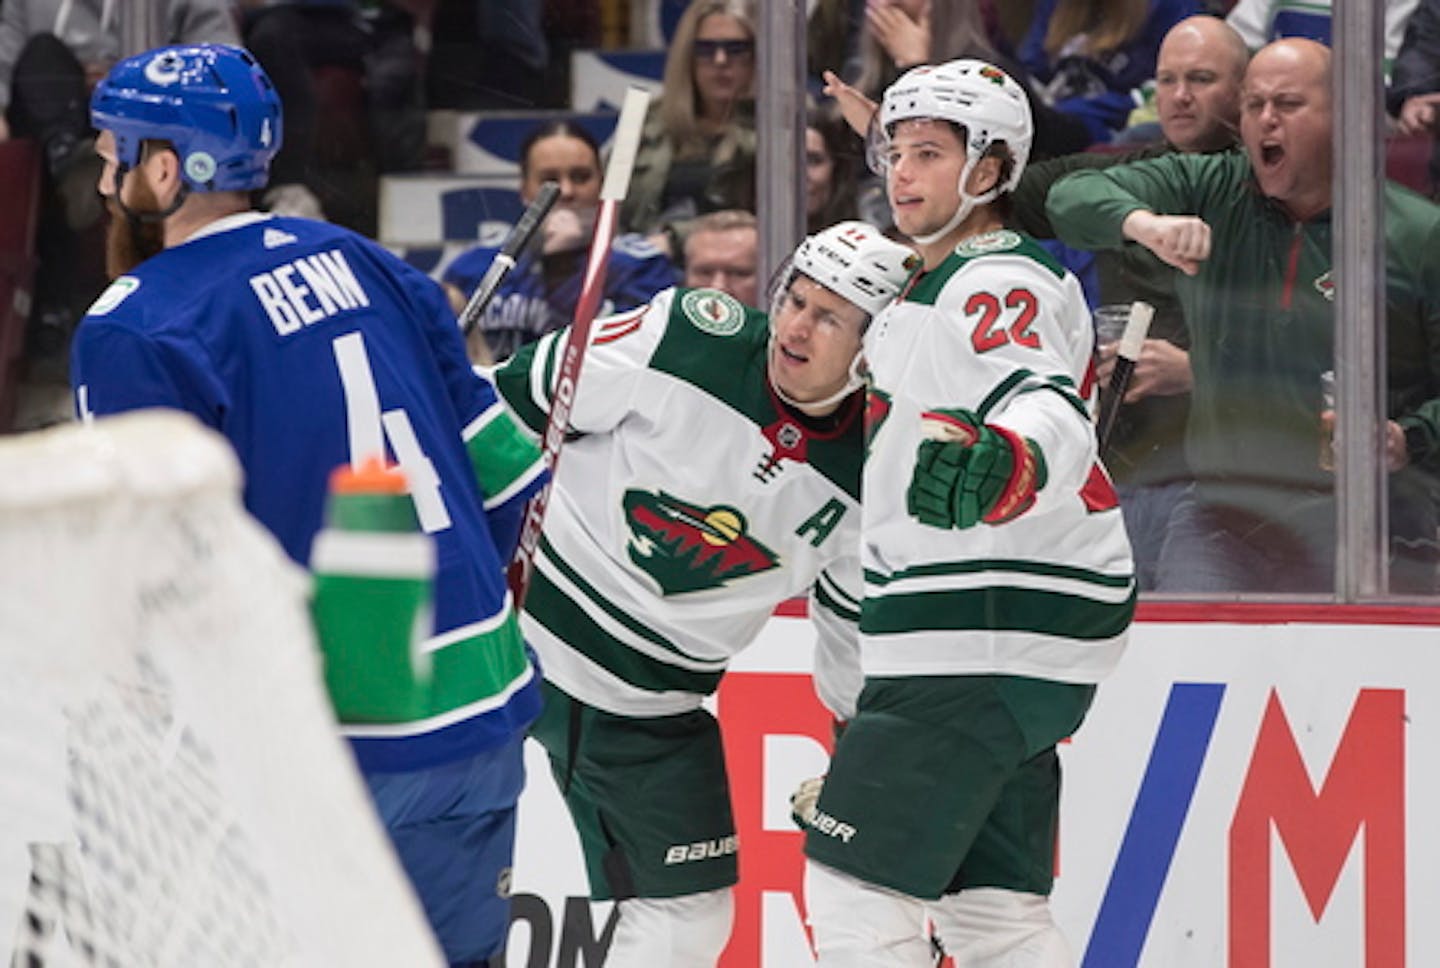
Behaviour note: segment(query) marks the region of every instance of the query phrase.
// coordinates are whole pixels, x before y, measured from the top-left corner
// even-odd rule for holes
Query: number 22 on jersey
[[[989,291],[978,291],[969,296],[964,306],[965,315],[978,318],[971,333],[971,341],[976,353],[984,353],[1010,343],[1033,349],[1041,349],[1040,336],[1029,329],[1038,315],[1038,300],[1028,288],[1013,288],[1002,299]]]
[[[442,531],[452,526],[441,492],[439,476],[421,447],[409,416],[401,407],[382,411],[377,388],[363,336],[359,331],[335,338],[332,345],[340,376],[346,407],[351,467],[358,468],[369,458],[385,459],[387,440],[406,479],[421,527],[427,534]]]

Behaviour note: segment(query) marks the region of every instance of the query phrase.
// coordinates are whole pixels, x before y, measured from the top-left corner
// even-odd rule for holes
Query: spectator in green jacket
[[[1182,272],[1176,287],[1190,332],[1194,389],[1186,442],[1207,542],[1194,574],[1197,591],[1325,592],[1333,588],[1335,517],[1333,473],[1321,465],[1321,373],[1334,369],[1331,191],[1333,133],[1329,49],[1310,40],[1286,39],[1263,47],[1247,69],[1241,100],[1243,153],[1177,154],[1099,171],[1079,171],[1054,185],[1047,204],[1062,241],[1084,248],[1106,248],[1136,241]],[[1440,465],[1440,326],[1440,209],[1401,187],[1387,184],[1384,194],[1387,261],[1387,373],[1385,455],[1389,476],[1390,584],[1393,591],[1428,593],[1436,591],[1437,475]]]
[[[1192,381],[1189,352],[1190,336],[1170,268],[1142,246],[1129,246],[1123,249],[1099,252],[1095,260],[1102,304],[1126,304],[1143,299],[1156,312],[1103,459],[1119,490],[1142,591],[1183,591],[1195,583],[1190,574],[1196,543],[1204,539],[1196,528],[1191,474],[1183,452]],[[1155,101],[1164,142],[1122,154],[1080,153],[1029,165],[1013,198],[1011,225],[1039,238],[1053,238],[1056,233],[1044,209],[1050,186],[1070,172],[1186,152],[1230,151],[1237,145],[1241,85],[1250,54],[1238,34],[1219,17],[1197,16],[1181,21],[1166,34],[1158,53]],[[1097,347],[1097,377],[1103,388],[1111,380],[1118,343]]]

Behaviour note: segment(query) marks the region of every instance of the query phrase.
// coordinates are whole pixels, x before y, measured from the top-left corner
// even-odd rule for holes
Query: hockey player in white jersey
[[[715,964],[730,935],[737,843],[718,725],[700,702],[715,690],[729,660],[754,638],[781,600],[809,593],[822,656],[850,661],[850,669],[817,669],[818,692],[836,714],[847,717],[859,682],[854,646],[859,595],[859,492],[863,442],[863,397],[858,369],[862,330],[905,286],[919,258],[863,222],[841,223],[803,241],[776,282],[770,318],[717,290],[680,288],[662,292],[648,307],[597,322],[570,419],[572,431],[552,492],[521,625],[545,672],[546,708],[531,732],[545,746],[583,844],[593,898],[618,900],[620,915],[606,968],[706,968]],[[494,374],[498,388],[520,417],[538,432],[544,424],[558,357],[569,333],[561,330],[523,348]]]
[[[1130,553],[1115,495],[1098,460],[1091,411],[1092,337],[1081,286],[1030,239],[1002,227],[1000,208],[1023,171],[1033,133],[1025,94],[1007,74],[979,60],[912,69],[885,92],[870,154],[884,173],[897,227],[914,241],[925,268],[900,302],[880,313],[863,341],[870,372],[862,529],[861,661],[865,678],[856,713],[839,742],[817,802],[800,812],[806,823],[806,900],[822,967],[899,968],[930,965],[930,947],[916,928],[928,913],[946,950],[966,968],[1060,968],[1073,962],[1049,912],[1059,786],[1056,744],[1080,725],[1098,682],[1120,657],[1136,600]]]

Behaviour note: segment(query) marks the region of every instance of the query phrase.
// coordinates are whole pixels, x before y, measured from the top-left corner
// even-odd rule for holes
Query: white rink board
[[[1082,968],[1401,968],[1440,964],[1440,883],[1433,871],[1440,854],[1440,773],[1434,755],[1440,736],[1440,612],[1400,612],[1366,620],[1377,624],[1324,624],[1325,610],[1310,607],[1303,623],[1158,621],[1140,622],[1119,671],[1102,687],[1085,726],[1062,750],[1065,780],[1054,909]],[[800,837],[788,820],[787,796],[800,779],[824,771],[826,718],[805,679],[812,636],[805,619],[776,617],[754,647],[738,658],[718,695],[742,846],[736,929],[721,968],[801,968],[811,965],[799,898]],[[575,838],[539,747],[530,743],[530,784],[522,802],[515,885],[520,898],[507,963],[512,968],[595,966],[610,905],[597,905],[584,924],[585,880]]]

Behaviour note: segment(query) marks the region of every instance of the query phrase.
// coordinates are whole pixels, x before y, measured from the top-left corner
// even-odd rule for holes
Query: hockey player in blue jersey
[[[94,92],[91,114],[104,167],[99,188],[113,214],[107,253],[114,281],[92,307],[75,336],[71,372],[79,414],[86,419],[154,405],[186,410],[229,438],[245,470],[245,506],[272,531],[296,563],[308,563],[333,468],[378,457],[403,469],[416,517],[438,550],[432,626],[416,663],[431,668],[434,683],[425,704],[343,724],[391,837],[452,965],[483,965],[504,946],[516,802],[524,779],[520,741],[540,706],[539,684],[512,611],[502,572],[514,545],[520,507],[546,476],[534,447],[520,437],[487,385],[473,375],[440,287],[366,239],[333,225],[251,212],[248,192],[263,185],[281,136],[281,105],[265,73],[242,48],[207,45],[157,49],[119,62]]]
[[[542,225],[538,250],[522,255],[493,298],[476,328],[493,360],[505,360],[521,346],[570,323],[580,295],[586,252],[599,202],[602,172],[598,147],[589,132],[570,121],[558,120],[540,125],[526,137],[521,149],[521,200],[528,205],[546,181],[554,181],[561,187],[557,205]],[[676,284],[678,272],[663,252],[639,235],[624,235],[614,240],[607,268],[601,316],[645,305],[655,294]],[[442,280],[458,313],[500,251],[500,240],[482,240],[482,244],[461,254],[445,268]]]

